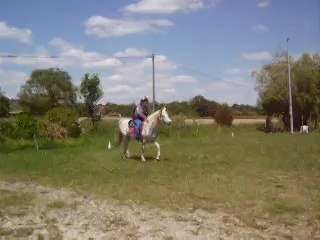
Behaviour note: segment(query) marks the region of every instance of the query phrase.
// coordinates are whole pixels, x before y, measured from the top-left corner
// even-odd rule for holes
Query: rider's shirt
[[[147,118],[148,114],[148,112],[147,108],[140,104],[138,104],[135,109],[133,116],[133,119],[137,119],[137,118],[141,120],[142,121],[143,121]]]

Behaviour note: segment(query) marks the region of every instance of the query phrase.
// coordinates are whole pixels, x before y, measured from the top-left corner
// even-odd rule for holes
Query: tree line
[[[304,53],[298,58],[290,57],[292,84],[293,121],[295,129],[299,129],[301,125],[306,124],[311,125],[317,129],[320,115],[320,54],[310,54]],[[281,53],[276,55],[271,63],[265,64],[260,70],[252,72],[252,76],[256,79],[257,83],[256,89],[259,95],[258,106],[263,109],[264,113],[270,116],[280,116],[283,122],[285,129],[289,130],[289,107],[288,84],[288,78],[287,53]]]
[[[18,99],[15,101],[10,101],[0,89],[0,116],[6,116],[10,110],[14,102],[18,103],[19,108],[34,115],[43,115],[51,109],[57,107],[71,107],[77,110],[80,116],[95,117],[97,104],[103,95],[103,91],[98,74],[85,74],[82,79],[80,86],[75,86],[68,72],[57,68],[35,70],[31,73],[30,77],[21,88],[18,94]],[[188,101],[177,101],[166,103],[171,115],[182,115],[188,117],[215,117],[219,109],[223,109],[230,112],[232,116],[251,116],[264,115],[280,117],[283,121],[285,128],[289,128],[288,84],[287,55],[284,53],[278,53],[270,63],[264,65],[258,70],[253,72],[252,75],[256,80],[256,89],[258,93],[258,97],[257,106],[238,104],[230,106],[208,99],[200,95],[194,97]],[[290,57],[292,76],[293,114],[295,129],[307,122],[317,128],[320,115],[320,54],[306,54],[306,53],[297,58]],[[117,104],[109,102],[104,105],[115,112],[121,113],[122,115],[131,116],[134,104]],[[161,103],[157,103],[156,105],[157,109]]]
[[[96,112],[97,104],[103,95],[103,91],[98,74],[92,74],[86,73],[82,78],[80,86],[75,86],[72,81],[70,75],[66,71],[56,68],[44,69],[34,70],[31,74],[29,79],[22,85],[18,94],[18,99],[10,101],[0,90],[0,116],[6,116],[9,112],[13,102],[17,104],[19,108],[34,115],[43,115],[49,110],[56,107],[72,107],[77,109],[81,116],[86,116],[93,117]],[[218,108],[223,106],[230,108],[225,104],[221,104],[215,101],[207,99],[199,94],[188,101],[175,101],[166,104],[170,110],[171,115],[176,115],[181,114],[187,117],[214,117]],[[256,115],[260,112],[255,106],[234,104],[230,109],[234,115]],[[135,104],[118,104],[109,102],[104,105],[115,112],[119,112],[123,115],[130,116]],[[157,108],[162,104],[156,103]]]

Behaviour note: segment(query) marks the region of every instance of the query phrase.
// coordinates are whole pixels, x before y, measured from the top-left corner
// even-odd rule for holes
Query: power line
[[[8,54],[10,55],[0,55],[0,58],[40,58],[38,59],[43,58],[63,58],[60,56],[54,56],[56,55],[50,56],[44,56],[28,55],[12,55]]]
[[[209,75],[211,74],[206,73],[194,68],[184,66],[180,65],[177,66],[181,69],[183,69],[197,75],[202,75],[202,76],[212,80],[213,79],[220,79],[220,77]]]
[[[0,54],[0,58],[30,58],[47,59],[65,58],[74,57],[72,56],[60,56],[56,55],[46,56],[28,55],[17,55],[7,54],[9,55],[4,54]],[[126,59],[135,59],[135,58],[139,59],[148,58],[152,58],[152,55],[147,55],[143,56],[111,56],[108,58]]]

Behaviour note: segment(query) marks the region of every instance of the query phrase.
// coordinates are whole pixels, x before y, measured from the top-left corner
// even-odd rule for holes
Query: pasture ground
[[[137,206],[149,206],[171,212],[190,212],[203,211],[213,215],[221,211],[249,228],[265,233],[270,233],[272,226],[278,226],[286,230],[274,235],[279,239],[301,239],[301,234],[315,240],[320,234],[320,144],[319,146],[320,134],[316,132],[306,135],[296,134],[292,136],[286,133],[266,134],[256,131],[253,127],[223,128],[211,126],[191,127],[178,130],[164,127],[159,138],[162,149],[162,159],[159,163],[151,159],[145,163],[138,161],[139,145],[135,142],[130,145],[131,152],[136,154],[136,158],[121,160],[121,148],[115,148],[110,151],[106,149],[107,140],[114,138],[115,123],[110,123],[104,128],[105,134],[84,136],[68,144],[68,147],[61,147],[50,149],[40,149],[38,153],[33,149],[28,149],[0,154],[0,178],[7,182],[35,182],[48,186],[58,188],[64,187],[82,193],[89,193],[93,198],[116,200],[121,204],[130,200]],[[154,145],[148,145],[146,156],[154,156],[155,150]],[[53,206],[64,206],[64,199],[58,204],[53,202]],[[30,195],[20,197],[28,203]],[[234,138],[230,135],[234,131]],[[263,234],[259,234],[263,240]]]

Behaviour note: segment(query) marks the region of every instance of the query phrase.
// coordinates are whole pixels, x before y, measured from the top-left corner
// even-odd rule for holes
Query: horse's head
[[[171,124],[172,121],[169,116],[167,111],[166,106],[163,106],[160,111],[160,115],[159,117],[160,121],[166,124]]]

